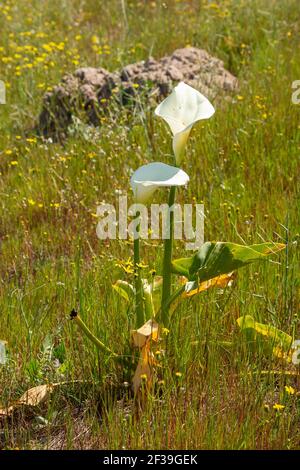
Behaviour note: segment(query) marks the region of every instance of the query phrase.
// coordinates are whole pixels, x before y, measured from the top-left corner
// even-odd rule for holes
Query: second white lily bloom
[[[151,198],[156,190],[161,187],[181,186],[186,185],[189,181],[189,177],[182,169],[158,162],[154,162],[143,166],[142,166],[134,172],[131,178],[131,184],[135,199],[135,202],[143,204],[148,202]]]
[[[214,114],[215,110],[214,108],[207,98],[198,91],[181,81],[173,90],[171,94],[163,101],[159,104],[155,110],[155,114],[163,118],[170,126],[173,136],[173,149],[175,156],[177,165],[179,165],[181,161],[189,135],[193,125],[200,120],[209,118]]]

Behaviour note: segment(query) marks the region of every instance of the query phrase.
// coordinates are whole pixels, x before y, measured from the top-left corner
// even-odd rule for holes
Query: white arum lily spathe
[[[173,136],[173,149],[175,156],[177,165],[179,165],[192,127],[197,121],[210,118],[214,114],[215,110],[214,108],[207,98],[198,91],[181,81],[173,90],[171,94],[163,101],[158,105],[155,111],[155,115],[162,117],[170,126]]]
[[[189,177],[183,170],[160,162],[154,162],[143,166],[142,166],[134,172],[131,178],[131,185],[136,202],[143,204],[149,201],[157,189],[163,187],[182,186],[188,183]]]

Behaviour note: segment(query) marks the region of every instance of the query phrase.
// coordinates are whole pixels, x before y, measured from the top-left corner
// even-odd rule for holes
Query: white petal
[[[161,103],[159,104],[155,110],[155,114],[163,118],[169,125],[173,134],[174,135],[185,130],[199,120],[210,118],[215,112],[214,108],[206,97],[196,90],[183,82],[180,82],[173,90],[171,94]]]
[[[173,151],[175,156],[176,162],[178,166],[181,162],[182,157],[184,153],[185,148],[191,129],[192,125],[185,130],[185,131],[178,133],[173,136]]]
[[[160,187],[181,186],[187,184],[189,180],[189,176],[181,169],[159,162],[153,162],[137,169],[131,177],[131,184],[134,194],[136,202],[140,203],[144,203],[148,201],[156,190]]]

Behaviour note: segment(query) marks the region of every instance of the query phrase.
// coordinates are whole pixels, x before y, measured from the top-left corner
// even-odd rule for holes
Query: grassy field
[[[0,422],[0,448],[43,449],[123,448],[218,449],[299,449],[300,379],[294,375],[261,373],[265,371],[298,371],[296,366],[286,365],[259,352],[250,353],[244,343],[235,320],[242,315],[251,315],[259,322],[271,324],[300,340],[299,209],[300,106],[291,103],[292,82],[300,78],[300,17],[298,0],[151,1],[57,0],[0,0],[0,78],[7,87],[7,104],[0,107],[0,339],[7,341],[8,362],[0,367],[0,402],[4,407],[35,385],[57,382],[69,382],[56,389],[46,402],[35,408],[22,408]],[[43,141],[31,131],[40,110],[43,94],[59,81],[63,74],[82,66],[99,66],[112,70],[152,55],[158,58],[188,44],[203,48],[224,61],[226,67],[239,78],[240,88],[233,101],[218,99],[214,118],[197,125],[193,130],[183,168],[191,177],[188,189],[179,192],[179,202],[203,201],[206,213],[205,239],[250,243],[273,240],[287,244],[287,248],[269,262],[241,269],[233,287],[224,291],[212,290],[181,304],[173,316],[165,363],[160,372],[161,386],[150,393],[142,406],[133,400],[128,386],[133,372],[129,362],[121,367],[100,354],[68,318],[71,308],[76,307],[91,330],[117,353],[130,355],[129,332],[132,327],[132,309],[118,298],[111,285],[119,278],[133,280],[119,265],[132,256],[133,246],[130,241],[101,242],[96,235],[96,207],[103,201],[114,204],[120,192],[130,195],[129,180],[131,171],[150,161],[169,161],[170,136],[162,120],[150,118],[153,111],[145,101],[144,112],[129,115],[124,110],[105,119],[99,131],[74,133],[64,145]],[[156,242],[154,246],[143,245],[144,276],[149,278],[151,269],[161,270],[162,243]],[[175,253],[183,255],[183,242],[177,242]],[[230,351],[220,345],[220,341],[233,341]]]

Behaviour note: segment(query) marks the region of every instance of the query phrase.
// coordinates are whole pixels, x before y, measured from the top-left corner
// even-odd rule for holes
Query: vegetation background
[[[35,385],[60,381],[69,383],[56,389],[47,401],[34,409],[22,408],[9,418],[0,419],[0,448],[109,448],[292,449],[299,448],[300,382],[298,377],[284,373],[292,367],[247,350],[236,323],[236,318],[247,314],[262,322],[271,324],[300,339],[299,319],[299,195],[300,107],[291,103],[292,82],[300,78],[300,14],[298,0],[149,1],[89,0],[5,0],[0,2],[0,77],[7,87],[7,104],[0,107],[0,339],[7,341],[8,362],[0,367],[0,401],[4,407]],[[142,164],[152,161],[169,161],[170,136],[163,122],[152,118],[153,112],[145,101],[133,115],[123,110],[103,118],[99,131],[80,126],[64,145],[43,141],[27,129],[32,128],[40,109],[43,94],[59,81],[63,74],[82,66],[99,66],[112,70],[152,55],[158,58],[188,44],[205,49],[223,60],[227,68],[239,78],[240,88],[233,101],[219,100],[214,118],[194,128],[183,168],[192,178],[187,190],[179,192],[181,200],[204,202],[206,212],[205,239],[251,243],[274,240],[288,243],[286,251],[264,264],[255,265],[240,271],[235,286],[223,292],[212,290],[182,304],[174,316],[168,340],[168,360],[161,371],[161,387],[150,395],[142,408],[134,403],[127,384],[130,380],[129,367],[118,367],[99,354],[70,321],[68,315],[75,306],[93,332],[118,353],[130,352],[128,341],[133,311],[112,291],[112,283],[119,278],[132,280],[125,261],[132,255],[132,242],[122,241],[100,242],[96,236],[96,207],[101,201],[116,203],[119,193],[128,193],[130,172]],[[154,247],[144,243],[144,276],[150,276],[151,269],[160,269],[162,246],[158,241]],[[220,346],[220,341],[234,343],[230,350]],[[183,253],[183,243],[177,243],[176,254]],[[283,373],[263,373],[272,369]]]

